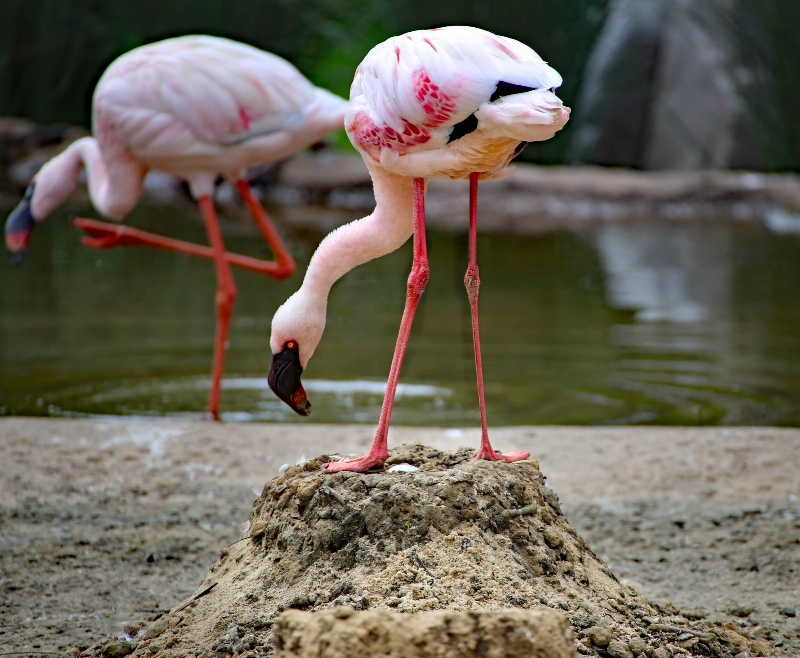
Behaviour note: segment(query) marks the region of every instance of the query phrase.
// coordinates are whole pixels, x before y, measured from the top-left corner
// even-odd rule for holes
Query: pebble
[[[552,527],[548,527],[544,533],[544,539],[547,544],[550,548],[555,549],[560,548],[563,544],[563,540],[560,534],[556,529]]]
[[[633,658],[633,654],[626,643],[619,640],[611,640],[608,644],[606,649],[609,655],[613,658]]]
[[[634,637],[629,641],[628,646],[634,656],[638,656],[646,652],[647,648],[647,643],[642,639],[638,637]]]
[[[169,621],[166,617],[162,617],[146,628],[140,636],[142,640],[147,640],[152,639],[160,635],[169,628]]]
[[[339,606],[334,609],[334,616],[339,619],[345,619],[349,618],[355,614],[355,610],[351,607],[347,606]]]
[[[667,649],[663,647],[658,647],[660,648],[655,649],[653,653],[653,658],[670,658],[670,653]]]
[[[608,629],[597,626],[593,626],[586,630],[586,636],[590,638],[593,645],[602,648],[608,647],[612,639],[612,634]]]
[[[121,658],[130,655],[133,651],[135,647],[126,641],[113,640],[107,644],[102,649],[102,655],[107,658]]]

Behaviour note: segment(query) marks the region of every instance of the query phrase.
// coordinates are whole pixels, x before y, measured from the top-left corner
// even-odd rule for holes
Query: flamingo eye
[[[285,344],[285,348],[288,349],[292,350],[296,348],[298,344],[294,341],[289,341]]]

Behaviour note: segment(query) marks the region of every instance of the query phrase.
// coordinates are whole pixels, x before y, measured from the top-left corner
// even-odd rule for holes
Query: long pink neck
[[[340,227],[328,235],[321,243],[311,259],[301,289],[313,297],[326,299],[333,284],[347,272],[359,265],[394,251],[407,241],[413,232],[412,179],[388,173],[376,167],[370,167],[373,180],[376,206],[372,214]]]
[[[79,184],[81,171],[86,170],[90,196],[94,206],[102,215],[119,220],[138,202],[146,169],[126,152],[114,158],[107,164],[95,138],[87,137],[75,142],[59,155],[47,162],[37,174],[34,179],[36,185],[32,201],[32,211],[35,218],[41,221],[65,203]]]

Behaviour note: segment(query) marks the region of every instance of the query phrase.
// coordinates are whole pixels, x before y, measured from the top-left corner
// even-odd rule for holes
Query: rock
[[[749,606],[735,606],[725,610],[728,614],[743,618],[747,617],[753,613],[753,608]]]
[[[626,643],[619,640],[611,640],[607,646],[607,653],[613,658],[633,658],[633,654]]]
[[[563,545],[563,540],[559,533],[555,531],[551,528],[547,528],[543,534],[544,539],[548,546],[554,549],[558,548]]]
[[[146,628],[140,635],[140,639],[144,641],[153,639],[164,633],[170,626],[170,621],[167,616],[163,616]]]
[[[638,656],[646,652],[647,647],[647,643],[642,639],[638,637],[634,637],[629,641],[628,646],[631,652],[634,656]]]
[[[612,633],[607,629],[602,627],[594,626],[585,631],[586,636],[590,639],[593,645],[602,648],[608,647],[613,637]]]
[[[121,658],[129,655],[135,650],[135,645],[123,640],[112,640],[103,646],[101,654],[103,658]]]
[[[743,0],[698,3],[669,0],[613,0],[607,4],[608,16],[586,67],[586,74],[572,130],[573,138],[570,155],[577,161],[649,169],[764,168],[765,144],[788,139],[774,129],[763,132],[754,106],[742,102],[742,98],[758,97],[766,107],[774,105],[772,86],[761,87],[760,81],[769,69],[762,59],[746,57],[747,45],[735,28],[716,20],[719,11],[738,16],[746,23],[753,21]],[[681,131],[691,139],[676,138],[675,108],[681,108]]]
[[[449,611],[422,612],[411,615],[384,610],[366,611],[342,618],[335,609],[314,613],[287,611],[279,618],[274,630],[275,658],[345,658],[382,655],[394,658],[456,658],[479,655],[489,658],[571,658],[576,655],[571,629],[564,614],[547,608],[532,610],[506,610],[465,612]]]

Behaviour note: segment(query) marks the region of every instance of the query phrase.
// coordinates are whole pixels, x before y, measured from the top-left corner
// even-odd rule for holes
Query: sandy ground
[[[192,594],[222,549],[239,538],[256,495],[282,464],[336,449],[344,453],[365,452],[373,435],[370,426],[228,424],[167,420],[73,420],[2,418],[0,422],[0,654],[29,655],[62,654],[138,628],[139,624]],[[521,427],[493,430],[493,441],[499,449],[529,449],[538,459],[550,485],[559,495],[570,522],[621,580],[659,603],[670,601],[687,617],[702,608],[706,615],[748,630],[773,645],[777,655],[800,656],[800,473],[800,431],[772,428],[588,428]],[[394,428],[389,444],[421,442],[443,449],[478,445],[478,432],[427,428]]]

